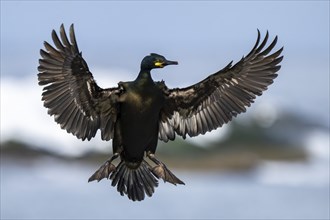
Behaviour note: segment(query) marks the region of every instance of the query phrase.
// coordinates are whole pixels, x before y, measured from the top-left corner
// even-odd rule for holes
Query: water
[[[15,161],[9,158],[2,158],[1,165],[1,219],[179,219],[299,219],[329,219],[329,183],[325,177],[325,181],[298,181],[294,183],[286,181],[286,169],[296,169],[291,175],[298,174],[305,170],[308,164],[280,164],[282,176],[280,176],[276,164],[269,165],[265,164],[253,170],[241,173],[219,172],[197,172],[174,170],[177,175],[186,182],[186,186],[174,186],[170,184],[161,182],[154,195],[141,202],[133,202],[119,195],[114,188],[110,186],[109,181],[105,180],[98,183],[87,183],[87,179],[98,166],[74,161],[69,161],[51,158],[44,158],[31,161]],[[273,175],[284,181],[271,181]],[[327,175],[325,172],[320,175]]]

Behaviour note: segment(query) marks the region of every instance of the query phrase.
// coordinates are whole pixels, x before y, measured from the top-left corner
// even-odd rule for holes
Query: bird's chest
[[[164,98],[160,90],[155,86],[149,86],[145,88],[139,88],[132,87],[127,90],[125,96],[123,97],[122,108],[122,113],[126,114],[128,117],[130,116],[136,117],[148,115],[150,116],[154,115],[158,115],[160,110],[162,107],[164,102]],[[127,114],[131,114],[128,116]]]

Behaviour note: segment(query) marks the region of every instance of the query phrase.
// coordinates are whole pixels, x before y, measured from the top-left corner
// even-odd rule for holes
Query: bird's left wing
[[[258,29],[258,37],[254,47],[248,55],[244,57],[233,66],[229,63],[225,68],[211,75],[202,81],[189,87],[185,88],[168,89],[164,83],[159,83],[160,88],[162,89],[165,95],[165,105],[161,112],[161,119],[159,125],[159,139],[164,141],[173,140],[177,134],[185,138],[187,134],[191,137],[199,135],[215,129],[230,121],[234,117],[238,114],[246,111],[246,107],[249,107],[256,97],[261,95],[273,81],[277,76],[276,72],[281,68],[279,64],[283,58],[281,55],[283,48],[269,55],[269,54],[275,46],[277,42],[277,36],[273,41],[265,50],[264,48],[268,39],[268,32],[260,44],[260,33]]]
[[[96,83],[86,63],[78,49],[73,26],[70,27],[70,42],[67,36],[62,23],[60,30],[60,39],[53,29],[52,38],[55,44],[55,48],[45,41],[44,45],[46,50],[39,50],[42,58],[39,60],[38,75],[39,85],[44,86],[42,97],[44,102],[44,106],[48,108],[48,113],[55,116],[55,121],[61,125],[61,128],[81,139],[90,139],[94,136],[99,128],[101,131],[102,140],[110,140],[113,136],[114,126],[117,116],[117,105],[116,100],[121,89],[117,87],[105,89],[100,88]]]

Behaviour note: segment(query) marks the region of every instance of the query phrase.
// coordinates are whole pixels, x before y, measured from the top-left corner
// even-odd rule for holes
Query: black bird
[[[52,36],[55,47],[44,41],[45,50],[39,50],[42,57],[39,61],[38,74],[39,85],[43,86],[42,100],[50,115],[54,115],[56,122],[68,132],[83,140],[91,140],[100,129],[102,140],[113,140],[113,156],[108,160],[90,177],[89,181],[99,180],[106,178],[112,180],[112,186],[116,186],[121,195],[127,195],[130,200],[140,201],[144,199],[145,195],[152,196],[160,178],[175,185],[184,183],[178,178],[161,162],[155,156],[158,139],[165,141],[174,140],[176,135],[193,137],[215,129],[228,122],[238,114],[246,111],[256,97],[262,94],[277,76],[276,72],[281,68],[279,64],[283,58],[281,54],[283,47],[270,55],[277,42],[277,35],[267,48],[268,32],[260,44],[260,34],[259,29],[257,40],[251,52],[234,65],[230,62],[227,66],[194,85],[184,88],[169,89],[163,81],[155,83],[151,76],[151,69],[162,68],[168,65],[178,65],[177,61],[169,61],[163,56],[153,53],[147,56],[142,60],[139,74],[134,81],[124,82],[119,82],[117,87],[102,89],[96,83],[77,45],[73,25],[71,25],[69,41],[62,23],[60,29],[60,38],[53,29]],[[116,167],[112,162],[119,156],[121,160]],[[145,156],[155,163],[153,167],[145,160]]]

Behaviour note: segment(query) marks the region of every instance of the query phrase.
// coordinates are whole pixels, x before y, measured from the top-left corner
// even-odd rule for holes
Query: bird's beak
[[[178,65],[178,63],[179,62],[175,61],[166,60],[164,64],[163,63],[164,66],[171,65]]]

